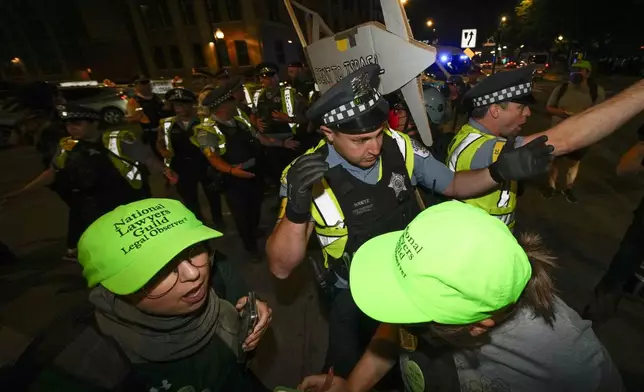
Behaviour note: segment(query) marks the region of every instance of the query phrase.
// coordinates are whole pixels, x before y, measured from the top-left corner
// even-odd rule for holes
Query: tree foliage
[[[566,42],[588,51],[596,51],[607,54],[616,53],[630,53],[634,51],[639,51],[640,46],[644,44],[644,38],[636,21],[638,16],[644,11],[644,0],[620,0],[619,5],[607,3],[593,2],[578,0],[520,0],[515,9],[515,14],[505,29],[504,35],[508,41],[517,45],[523,44],[527,46],[544,50],[550,49],[559,35],[563,36]]]

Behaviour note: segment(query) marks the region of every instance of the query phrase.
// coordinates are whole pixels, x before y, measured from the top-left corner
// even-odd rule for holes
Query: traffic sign
[[[464,29],[463,31],[462,29],[461,42],[461,47],[464,48],[472,48],[476,47],[476,40],[477,30],[475,29]]]

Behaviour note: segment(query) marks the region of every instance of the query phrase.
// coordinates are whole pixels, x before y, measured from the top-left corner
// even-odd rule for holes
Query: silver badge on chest
[[[405,185],[404,176],[400,174],[394,173],[392,173],[389,185],[387,186],[394,190],[396,197],[398,197],[400,193],[400,192],[408,190],[407,189]]]

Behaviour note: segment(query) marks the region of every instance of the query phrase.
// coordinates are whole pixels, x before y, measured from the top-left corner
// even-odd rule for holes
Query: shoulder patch
[[[410,138],[411,143],[413,148],[414,154],[422,158],[427,158],[430,154],[430,152],[426,147],[416,140],[412,138]]]

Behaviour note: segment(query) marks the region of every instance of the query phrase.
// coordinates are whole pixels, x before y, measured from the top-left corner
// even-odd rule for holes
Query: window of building
[[[194,7],[194,0],[179,0],[179,6],[181,13],[182,20],[184,25],[188,25],[192,26],[196,24],[195,14]]]
[[[205,67],[206,63],[203,50],[201,44],[197,43],[196,43],[194,44],[193,45],[193,59],[194,67]]]
[[[222,21],[222,18],[219,7],[219,1],[217,0],[208,0],[207,2],[207,6],[210,18],[211,23],[217,23]]]
[[[223,40],[217,40],[215,44],[216,51],[218,63],[219,63],[219,67],[226,67],[231,65],[226,42]]]
[[[172,24],[168,7],[165,1],[159,0],[149,0],[139,5],[139,7],[143,21],[146,26],[149,30],[154,30],[172,27]]]
[[[172,64],[172,68],[175,69],[179,69],[183,68],[183,60],[180,52],[177,46],[173,45],[171,46],[170,47],[170,56]]]
[[[157,69],[167,69],[168,67],[165,55],[161,47],[154,47],[153,50],[153,58],[155,65]]]
[[[284,48],[283,42],[279,40],[275,40],[275,50],[277,62],[280,64],[284,64],[286,61],[285,53]]]
[[[227,11],[229,20],[232,21],[236,21],[241,20],[243,19],[241,5],[241,0],[225,0],[225,4]]]
[[[250,65],[250,60],[249,56],[248,47],[246,41],[240,40],[234,40],[238,66],[245,66]]]
[[[172,21],[169,10],[167,4],[165,0],[156,0],[156,4],[159,10],[160,15],[163,22],[163,26],[164,28],[168,28],[172,27]]]
[[[278,22],[280,21],[279,12],[279,5],[278,0],[268,0],[267,3],[268,8],[269,20]]]

